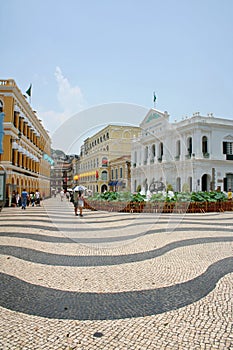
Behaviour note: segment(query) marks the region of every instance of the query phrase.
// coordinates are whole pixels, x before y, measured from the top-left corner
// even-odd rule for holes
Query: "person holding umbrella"
[[[74,193],[73,197],[74,201],[74,207],[75,215],[78,216],[78,210],[79,208],[80,217],[83,217],[82,211],[83,211],[84,202],[83,189],[82,191],[81,186],[76,186],[74,189]]]

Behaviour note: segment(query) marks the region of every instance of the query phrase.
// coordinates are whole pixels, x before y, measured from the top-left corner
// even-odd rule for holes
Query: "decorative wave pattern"
[[[0,274],[1,285],[0,304],[1,306],[14,311],[49,318],[85,320],[109,320],[154,315],[184,307],[197,301],[204,297],[214,289],[219,279],[229,273],[233,273],[233,258],[226,258],[210,266],[204,273],[190,281],[167,287],[151,290],[146,290],[117,293],[81,293],[61,291],[47,288],[30,284],[9,275]]]
[[[213,329],[222,325],[225,331],[216,344],[221,348],[224,338],[224,349],[230,349],[229,336],[229,322],[232,305],[230,293],[232,286],[229,276],[233,273],[233,225],[232,214],[190,214],[181,216],[166,214],[153,215],[98,212],[85,211],[83,218],[75,217],[71,203],[60,203],[58,199],[50,199],[41,207],[27,208],[26,212],[17,208],[3,209],[0,218],[0,311],[3,316],[1,326],[3,330],[6,323],[10,327],[16,316],[18,324],[25,325],[21,319],[27,319],[26,323],[31,324],[46,321],[58,331],[57,322],[68,322],[66,327],[73,326],[73,321],[79,322],[88,321],[88,327],[93,330],[104,324],[108,330],[112,328],[112,322],[122,322],[122,333],[129,324],[129,333],[133,332],[148,323],[148,330],[143,331],[150,337],[152,324],[160,325],[160,320],[174,319],[174,330],[177,318],[183,321],[193,318],[208,324],[208,316],[213,321]],[[12,341],[5,342],[8,336],[8,329],[5,329],[3,339],[0,332],[0,348],[20,349],[20,346],[12,333]],[[95,345],[82,343],[84,349],[101,348],[111,350],[118,347],[117,343],[106,345]],[[29,348],[42,349],[40,341],[30,337],[23,344]],[[55,345],[52,341],[47,349],[61,348],[76,349],[75,342],[71,347],[69,342]],[[71,281],[63,286],[55,281],[72,277],[82,279],[79,286]],[[189,343],[185,345],[174,345],[174,349],[193,349],[198,343]],[[137,348],[138,337],[135,332],[135,341],[129,341],[129,348]],[[161,349],[164,344],[151,344],[144,349]],[[201,341],[197,325],[196,333],[189,333],[197,342]],[[166,332],[160,333],[161,337],[169,337],[174,332],[171,328]],[[113,279],[118,276],[125,271],[126,275],[118,282]],[[102,283],[109,288],[97,288]],[[107,273],[113,278],[105,280]],[[219,321],[221,312],[225,317]],[[124,344],[118,348],[127,349]],[[153,282],[147,279],[154,276]],[[121,287],[121,283],[125,283],[125,288]],[[189,315],[190,309],[194,314]],[[127,279],[132,282],[126,284]],[[204,340],[203,344],[210,344]],[[136,278],[140,279],[139,285]]]
[[[11,246],[0,246],[0,254],[17,257],[16,258],[35,263],[57,266],[74,266],[78,267],[103,266],[107,266],[138,262],[156,258],[165,254],[175,249],[182,247],[186,247],[194,245],[202,244],[226,242],[233,242],[233,237],[224,236],[226,237],[211,237],[192,239],[188,239],[180,241],[173,242],[164,246],[160,248],[145,252],[141,253],[122,255],[113,255],[109,256],[103,255],[93,256],[89,255],[85,256],[76,256],[66,255],[47,253],[27,248]]]

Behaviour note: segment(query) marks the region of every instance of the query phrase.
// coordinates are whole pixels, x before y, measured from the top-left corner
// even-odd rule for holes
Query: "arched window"
[[[159,148],[158,161],[162,161],[163,153],[163,143],[161,142],[160,141]]]
[[[124,168],[120,167],[120,176],[119,176],[122,180],[123,176],[123,169]]]
[[[189,191],[192,192],[192,177],[189,177],[188,180],[189,187]]]
[[[153,144],[151,150],[152,157],[154,158],[156,154],[156,148],[155,144]]]
[[[147,162],[148,156],[148,146],[146,146],[144,150],[144,164],[148,163]]]
[[[210,186],[211,178],[209,174],[203,174],[202,178],[201,179],[201,190],[204,191],[208,191],[210,190]]]
[[[181,153],[180,140],[177,140],[176,145],[176,156],[179,157]]]
[[[108,174],[107,171],[103,170],[105,171],[102,171],[101,176],[101,180],[107,181]]]
[[[134,192],[136,192],[137,188],[137,180],[134,180]]]
[[[202,149],[203,155],[206,155],[208,152],[208,140],[206,136],[203,136],[202,139]]]
[[[189,137],[187,140],[187,154],[190,158],[191,157],[192,151],[192,137]]]
[[[181,179],[179,176],[176,180],[176,190],[177,192],[181,192]]]

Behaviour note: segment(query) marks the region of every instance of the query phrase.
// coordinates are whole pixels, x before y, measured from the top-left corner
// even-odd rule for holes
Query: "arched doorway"
[[[192,177],[188,177],[188,179],[189,191],[192,192]]]
[[[204,191],[209,191],[210,189],[210,179],[211,181],[210,175],[206,174],[204,174],[201,179],[201,190]]]
[[[176,182],[176,190],[177,192],[181,192],[181,178],[179,177],[177,177]]]
[[[103,192],[107,191],[107,185],[105,184],[104,183],[101,187],[101,193],[105,193]]]

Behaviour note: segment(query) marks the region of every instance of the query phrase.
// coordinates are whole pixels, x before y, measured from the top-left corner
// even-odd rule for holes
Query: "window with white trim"
[[[232,155],[233,153],[233,142],[225,142],[224,140],[223,145],[223,154]]]

